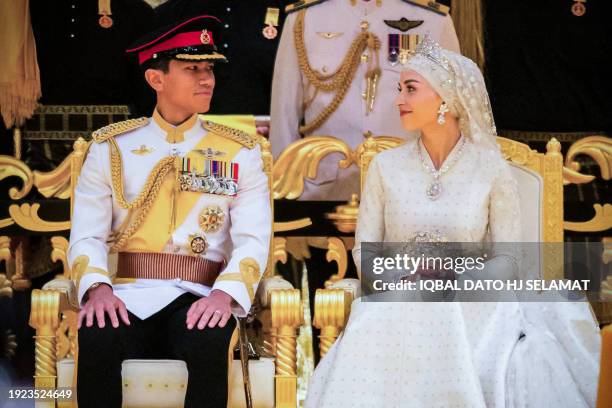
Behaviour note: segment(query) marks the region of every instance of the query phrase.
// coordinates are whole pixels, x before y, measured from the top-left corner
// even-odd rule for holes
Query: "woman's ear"
[[[164,78],[164,74],[161,70],[151,69],[147,69],[144,74],[145,78],[150,87],[157,92],[163,91]]]

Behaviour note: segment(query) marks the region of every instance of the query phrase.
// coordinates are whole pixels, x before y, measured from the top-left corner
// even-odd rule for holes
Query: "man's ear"
[[[164,75],[163,71],[154,69],[147,69],[144,74],[145,78],[150,87],[157,92],[163,91],[164,87]]]

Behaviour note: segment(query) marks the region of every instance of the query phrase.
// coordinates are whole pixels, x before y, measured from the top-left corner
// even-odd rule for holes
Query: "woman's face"
[[[402,124],[405,130],[410,131],[420,130],[433,124],[437,124],[438,110],[443,101],[436,91],[433,89],[426,79],[413,70],[401,71],[398,87],[399,94],[396,100]]]

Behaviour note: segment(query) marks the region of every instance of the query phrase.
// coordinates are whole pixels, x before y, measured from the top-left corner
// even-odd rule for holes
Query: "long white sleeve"
[[[248,312],[253,301],[252,294],[256,292],[258,283],[267,265],[272,225],[272,218],[268,183],[268,179],[263,170],[263,164],[259,147],[249,151],[249,158],[244,162],[249,164],[241,171],[238,184],[239,188],[237,196],[231,204],[229,212],[231,222],[230,233],[233,249],[226,267],[217,279],[212,288],[221,290],[231,295],[239,307],[234,307],[234,313],[240,316],[245,316]],[[241,276],[240,262],[246,258],[253,258],[259,266],[259,277]]]
[[[86,291],[93,283],[100,282],[111,284],[108,274],[108,253],[109,249],[107,242],[111,229],[112,221],[112,188],[105,170],[104,160],[108,160],[108,155],[104,153],[106,147],[93,142],[82,168],[74,194],[74,207],[71,222],[70,242],[68,252],[68,261],[71,267],[77,257],[85,254],[89,259],[89,265],[85,273],[78,282],[78,300],[81,301]]]

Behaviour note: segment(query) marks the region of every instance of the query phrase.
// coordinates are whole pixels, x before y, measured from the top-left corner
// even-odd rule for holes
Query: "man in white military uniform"
[[[75,191],[68,261],[73,265],[88,258],[88,266],[78,282],[78,298],[82,308],[79,318],[78,401],[82,407],[120,408],[121,404],[121,360],[132,358],[166,358],[185,360],[189,372],[185,407],[226,407],[228,348],[236,323],[232,315],[245,316],[249,311],[260,277],[266,266],[272,225],[268,185],[257,142],[246,133],[198,118],[198,113],[208,111],[214,85],[213,62],[225,60],[216,50],[214,35],[218,27],[218,19],[208,16],[199,16],[151,34],[128,51],[137,54],[146,79],[157,94],[157,107],[152,117],[119,122],[96,131]],[[110,276],[109,253],[118,252],[117,276],[113,282]]]
[[[365,132],[379,135],[407,137],[393,102],[398,91],[399,71],[398,64],[414,49],[416,42],[426,34],[448,49],[459,52],[459,44],[447,7],[431,1],[423,0],[308,0],[295,3],[286,9],[289,13],[284,26],[275,64],[272,91],[270,141],[275,160],[287,146],[302,136],[317,135],[335,136],[343,140],[353,149],[363,141]],[[339,153],[328,157],[321,162],[316,180],[307,179],[301,200],[345,200],[359,191],[357,166],[344,170],[338,170]]]

